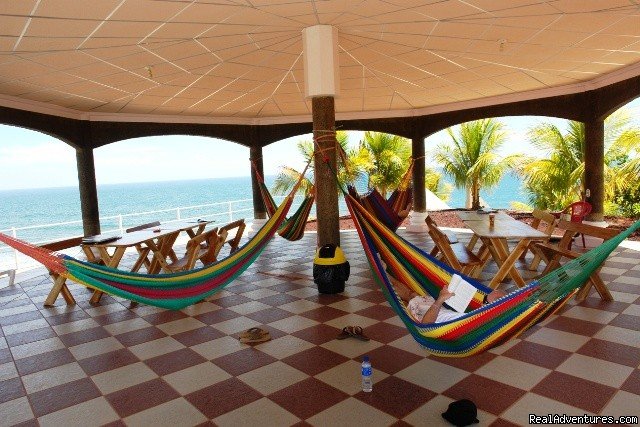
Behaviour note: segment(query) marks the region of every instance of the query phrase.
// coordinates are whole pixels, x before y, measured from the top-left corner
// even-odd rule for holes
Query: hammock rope
[[[179,310],[197,302],[221,290],[243,272],[261,253],[285,219],[301,180],[308,168],[308,163],[302,175],[290,193],[260,230],[245,244],[227,257],[215,263],[192,270],[167,274],[147,274],[125,271],[80,260],[42,248],[4,234],[0,233],[0,241],[37,260],[51,270],[66,278],[91,288],[130,300],[167,309]]]
[[[515,337],[552,314],[568,301],[601,265],[618,245],[634,231],[640,227],[640,221],[608,241],[533,282],[489,304],[482,305],[483,297],[493,290],[469,277],[462,275],[393,232],[349,194],[345,193],[345,198],[366,254],[375,282],[379,285],[391,306],[397,313],[415,340],[431,353],[445,357],[465,357],[487,350]],[[401,282],[420,295],[430,294],[435,299],[442,288],[447,286],[453,274],[459,274],[477,289],[476,293],[463,316],[448,322],[423,324],[415,320],[396,292],[381,262],[381,258],[385,261],[388,271]]]

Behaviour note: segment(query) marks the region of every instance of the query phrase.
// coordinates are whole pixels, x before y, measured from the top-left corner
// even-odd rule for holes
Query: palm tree
[[[452,189],[452,185],[444,182],[442,174],[431,168],[426,167],[425,170],[425,187],[443,201],[446,202],[448,201],[451,195]]]
[[[375,187],[385,198],[387,192],[396,189],[400,183],[402,177],[408,169],[411,155],[411,143],[408,139],[395,135],[377,132],[365,132],[364,138],[360,143],[360,148],[351,154],[352,163],[355,169],[366,172],[369,180],[368,187]]]
[[[582,122],[569,121],[565,135],[555,124],[543,123],[531,129],[528,134],[533,146],[544,152],[544,159],[525,157],[519,167],[519,173],[524,179],[530,202],[534,206],[541,209],[559,210],[574,201],[581,199],[584,192],[584,177],[585,127]],[[632,184],[637,182],[640,175],[640,160],[637,155],[640,148],[640,129],[629,128],[631,121],[629,114],[624,110],[619,110],[605,120],[604,149],[605,201],[612,201],[616,193],[626,190]]]
[[[287,166],[282,166],[281,171],[276,178],[272,190],[273,194],[287,194],[290,190],[300,178],[301,173],[295,169]],[[301,140],[297,144],[298,150],[306,162],[310,161],[314,152],[314,144],[310,141]],[[306,197],[313,187],[313,179],[305,177],[302,180],[299,191],[303,192]],[[348,134],[344,131],[336,131],[336,138],[343,150],[347,150],[348,138]],[[347,180],[351,176],[341,171],[339,173],[339,183],[342,179]],[[311,175],[313,170],[313,162],[310,163]]]
[[[502,123],[490,118],[461,124],[457,135],[451,127],[447,131],[452,141],[451,145],[445,144],[438,146],[435,156],[437,162],[442,165],[444,173],[452,177],[457,188],[465,188],[467,193],[467,199],[466,208],[480,209],[480,188],[493,188],[499,183],[506,171],[514,166],[518,156],[514,155],[502,158],[496,153],[505,141],[505,134],[502,130]]]

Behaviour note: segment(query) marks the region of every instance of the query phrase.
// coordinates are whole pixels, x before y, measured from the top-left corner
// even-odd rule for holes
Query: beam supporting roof
[[[286,138],[311,133],[312,121],[272,124],[225,124],[154,122],[143,122],[139,121],[121,122],[73,119],[7,107],[0,107],[0,122],[39,131],[53,136],[77,148],[95,148],[118,141],[140,137],[177,134],[212,137],[231,141],[246,146],[264,146]],[[502,104],[415,116],[368,119],[341,119],[337,116],[336,125],[338,130],[364,130],[385,132],[411,138],[426,137],[438,131],[457,124],[481,118],[526,115],[555,117],[586,122],[595,118],[602,119],[622,105],[640,96],[640,76],[597,89],[574,94],[512,102]]]

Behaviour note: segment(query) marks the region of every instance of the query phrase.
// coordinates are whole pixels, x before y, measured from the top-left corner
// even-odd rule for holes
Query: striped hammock
[[[483,299],[492,289],[469,277],[462,275],[418,248],[389,229],[351,196],[345,193],[347,205],[350,211],[369,262],[375,281],[381,288],[391,306],[397,313],[416,341],[434,355],[450,357],[465,357],[493,348],[518,335],[552,314],[570,299],[624,239],[640,227],[640,221],[615,237],[539,279],[489,304],[483,305]],[[420,295],[429,294],[436,299],[441,288],[447,286],[453,274],[458,274],[478,289],[463,316],[448,322],[425,324],[416,321],[397,294],[381,262],[381,258],[386,262],[388,271],[401,282]]]
[[[348,192],[353,197],[388,228],[394,231],[401,225],[406,217],[398,214],[403,210],[405,210],[412,200],[412,190],[410,185],[413,166],[413,161],[409,167],[402,177],[400,185],[392,193],[386,200],[377,189],[373,188],[363,195],[359,195],[354,186],[348,186]]]
[[[290,241],[300,240],[304,235],[305,227],[315,199],[315,192],[311,191],[304,199],[299,207],[292,216],[286,219],[282,224],[278,230],[278,234],[282,237]],[[261,176],[255,171],[259,181],[261,194],[268,216],[272,217],[276,210],[276,204]]]
[[[293,191],[257,233],[243,246],[229,256],[213,264],[200,268],[183,272],[153,275],[124,271],[79,260],[63,254],[59,254],[0,233],[0,240],[16,249],[40,262],[52,271],[66,278],[91,288],[130,300],[163,308],[178,310],[195,303],[221,290],[243,272],[260,254],[285,219],[293,200]]]

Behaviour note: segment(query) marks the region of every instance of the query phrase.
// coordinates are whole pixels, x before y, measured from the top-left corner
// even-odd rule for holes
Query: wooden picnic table
[[[489,222],[489,215],[472,212],[476,215],[459,215],[467,227],[473,231],[474,235],[482,241],[484,246],[479,257],[484,260],[488,259],[489,253],[500,268],[494,277],[490,282],[489,286],[495,288],[508,274],[520,288],[525,285],[525,281],[514,266],[517,259],[521,256],[532,241],[545,240],[548,236],[543,232],[533,228],[525,223],[516,220],[506,214],[496,213],[493,227]],[[511,251],[507,240],[518,240],[516,245]],[[470,212],[460,212],[464,214],[473,214]]]
[[[137,272],[144,264],[149,274],[158,274],[162,268],[158,257],[170,258],[174,261],[177,259],[173,247],[180,233],[184,231],[192,238],[202,233],[207,225],[214,221],[198,221],[194,220],[165,223],[158,226],[127,233],[116,239],[100,243],[82,244],[82,248],[90,262],[95,258],[95,251],[97,251],[105,265],[114,268],[118,267],[127,249],[134,247],[138,249],[139,256],[130,271]],[[103,292],[95,290],[89,303],[98,304]],[[151,252],[152,260],[147,258]]]
[[[488,221],[489,216],[489,212],[485,211],[479,212],[481,211],[457,211],[456,213],[461,220],[465,221]],[[498,211],[495,214],[495,220],[509,220],[513,218],[504,212]]]

